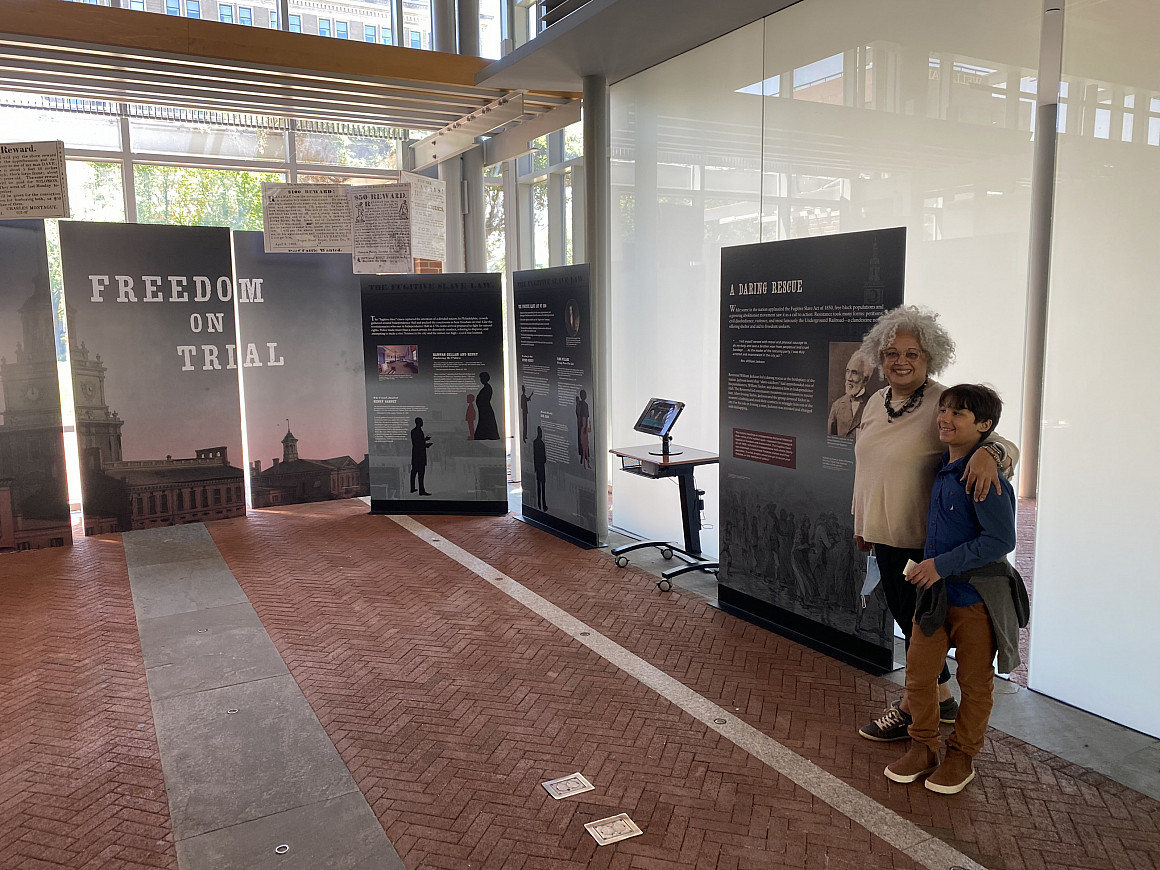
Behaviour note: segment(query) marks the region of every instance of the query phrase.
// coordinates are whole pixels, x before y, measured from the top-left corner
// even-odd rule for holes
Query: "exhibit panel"
[[[1160,473],[1152,456],[1160,413],[1155,401],[1155,334],[1160,312],[1156,281],[1154,217],[1160,197],[1160,61],[1153,43],[1160,26],[1160,9],[1153,4],[1115,1],[1066,10],[1054,210],[1029,679],[1032,688],[1160,738],[1160,676],[1153,664],[1160,602],[1154,541],[1160,524]]]
[[[254,508],[370,495],[361,332],[361,287],[348,254],[288,254],[264,252],[262,232],[234,232],[233,237],[238,293],[238,328],[242,343],[264,348],[276,343],[281,365],[242,365],[251,497]]]
[[[505,439],[500,423],[503,408],[502,301],[499,274],[453,274],[362,277],[362,338],[371,504],[372,513],[445,514],[505,514],[508,508]]]
[[[245,515],[245,508],[238,367],[285,364],[276,342],[239,346],[236,336],[230,234],[228,228],[67,222],[59,226],[80,459],[85,534],[101,534]]]
[[[862,336],[885,311],[902,304],[907,231],[900,228],[733,247],[722,250],[721,303],[721,545],[718,600],[729,611],[760,618],[827,652],[874,670],[889,670],[893,664],[893,630],[881,591],[865,589],[866,556],[855,547],[851,506],[854,484],[854,450],[862,413],[883,385],[872,361],[864,361],[859,351]]]
[[[522,517],[584,546],[598,545],[598,511],[604,509],[598,496],[592,453],[595,439],[594,430],[605,422],[594,418],[593,409],[599,407],[594,394],[592,304],[588,264],[513,273],[518,416],[523,488]]]
[[[66,546],[72,543],[57,362],[57,343],[54,323],[44,222],[40,220],[0,221],[0,261],[3,265],[3,277],[0,281],[0,554],[56,546]]]

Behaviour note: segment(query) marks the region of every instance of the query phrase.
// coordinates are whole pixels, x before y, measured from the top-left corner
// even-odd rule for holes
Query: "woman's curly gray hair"
[[[889,311],[882,315],[864,338],[860,351],[863,355],[872,360],[881,368],[882,353],[894,340],[898,332],[908,332],[915,335],[928,360],[928,371],[930,375],[937,375],[953,362],[955,357],[955,344],[948,333],[937,321],[938,315],[930,309],[912,305],[904,305]]]

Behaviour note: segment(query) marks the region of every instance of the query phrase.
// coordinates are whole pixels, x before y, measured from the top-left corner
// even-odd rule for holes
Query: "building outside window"
[[[297,14],[289,14],[289,31],[293,33],[302,33],[301,16]]]
[[[384,45],[389,45],[393,44],[393,37],[391,29],[385,26],[382,29],[382,41]]]
[[[250,7],[239,7],[238,11],[239,15],[239,23],[245,26],[252,26],[253,22],[252,15],[252,11]]]
[[[372,25],[364,25],[364,41],[371,43],[377,43],[377,28]]]
[[[318,35],[326,37],[330,37],[332,34],[331,20],[324,18],[318,18]]]
[[[195,19],[200,19],[201,15],[200,0],[187,0],[186,5],[186,12],[188,18]]]
[[[340,39],[348,39],[348,26],[347,22],[341,21],[336,21],[336,37]]]
[[[421,49],[421,34],[417,31],[412,30],[408,32],[410,48]]]
[[[234,10],[232,5],[226,4],[221,4],[218,9],[219,13],[219,20],[224,23],[234,23]]]
[[[130,0],[129,5],[129,9],[137,11],[145,11],[144,0]]]
[[[279,19],[277,10],[270,10],[269,14],[270,22],[270,29],[280,29]]]

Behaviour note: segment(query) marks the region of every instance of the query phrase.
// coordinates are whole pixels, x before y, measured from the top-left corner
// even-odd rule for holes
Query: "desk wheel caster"
[[[668,579],[663,578],[657,582],[656,585],[659,590],[665,592],[670,591],[672,587],[672,582]]]
[[[674,554],[671,548],[666,547],[660,549],[660,553],[663,559],[667,560],[671,560]]]
[[[623,568],[627,567],[629,563],[629,559],[625,555],[620,555],[615,557],[615,563],[618,567]]]

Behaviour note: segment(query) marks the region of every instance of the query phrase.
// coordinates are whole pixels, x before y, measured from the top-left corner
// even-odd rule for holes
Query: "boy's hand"
[[[872,545],[866,542],[865,539],[858,535],[854,535],[854,542],[858,550],[864,552],[868,553],[872,551]]]
[[[906,579],[921,589],[928,589],[941,578],[936,568],[934,559],[926,559],[915,567],[906,575]]]
[[[975,501],[980,502],[986,498],[993,486],[995,493],[1001,493],[999,465],[987,450],[977,449],[968,462],[960,481],[965,482],[966,491]]]

